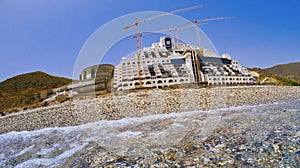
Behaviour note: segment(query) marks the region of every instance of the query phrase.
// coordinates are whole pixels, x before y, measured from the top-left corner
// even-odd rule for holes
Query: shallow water
[[[102,121],[78,126],[55,128],[50,128],[34,131],[12,132],[0,135],[0,167],[64,167],[69,166],[88,167],[109,166],[124,167],[128,166],[137,167],[153,165],[160,166],[173,166],[177,167],[184,166],[223,166],[227,167],[236,166],[276,167],[300,167],[300,101],[293,103],[280,103],[269,105],[235,107],[217,110],[188,112],[156,115],[136,118],[128,118],[111,121]]]

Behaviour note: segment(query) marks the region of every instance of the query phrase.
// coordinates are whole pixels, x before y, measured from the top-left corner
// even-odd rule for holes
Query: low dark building
[[[74,90],[80,94],[87,94],[93,92],[95,92],[95,94],[107,93],[112,91],[113,81],[114,70],[114,66],[109,64],[99,64],[101,65],[97,65],[86,68],[82,71],[79,77],[80,81],[78,83],[74,84],[73,85],[73,90]]]

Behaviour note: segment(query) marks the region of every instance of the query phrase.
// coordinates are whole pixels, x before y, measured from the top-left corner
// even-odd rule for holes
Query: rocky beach
[[[277,102],[288,102],[300,99],[300,87],[278,86],[240,86],[235,87],[218,87],[212,88],[190,89],[158,90],[154,90],[135,92],[119,92],[103,98],[95,98],[79,99],[57,105],[53,105],[49,106],[21,112],[0,118],[0,133],[4,133],[12,131],[28,131],[51,127],[71,126],[84,124],[101,120],[115,120],[128,117],[138,117],[156,114],[163,114],[202,110],[207,110],[248,105],[271,104]]]
[[[300,129],[299,125],[300,113],[300,87],[258,86],[243,87],[242,86],[193,89],[153,90],[134,92],[121,92],[104,97],[84,99],[22,112],[1,118],[0,152],[0,167],[171,167],[281,167],[300,167]]]

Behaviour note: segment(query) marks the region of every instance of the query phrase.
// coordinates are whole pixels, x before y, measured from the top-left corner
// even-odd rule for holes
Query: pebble
[[[178,112],[215,109],[236,106],[250,105],[269,104],[279,102],[288,102],[294,100],[299,100],[300,96],[300,87],[282,86],[235,86],[233,87],[223,87],[192,89],[183,89],[167,90],[155,89],[147,91],[143,90],[139,92],[124,92],[112,93],[111,96],[99,98],[76,99],[71,102],[67,102],[57,105],[52,105],[31,110],[29,110],[6,116],[0,118],[0,134],[13,131],[36,130],[49,127],[74,126],[101,120],[115,120],[127,117],[138,117],[153,114],[162,114]],[[294,136],[299,137],[299,130]],[[266,140],[271,136],[266,136]],[[291,127],[286,126],[288,130]],[[282,130],[275,130],[280,132]]]
[[[70,157],[63,160],[58,167],[158,167],[299,167],[300,159],[299,137],[295,136],[299,130],[299,112],[295,111],[283,112],[287,109],[298,109],[299,101],[295,103],[283,103],[279,105],[263,106],[255,106],[255,112],[250,108],[243,108],[239,110],[226,110],[228,118],[220,119],[218,123],[213,123],[215,127],[211,130],[203,133],[205,128],[200,126],[202,121],[212,118],[212,116],[219,116],[222,111],[215,113],[204,112],[203,116],[194,115],[185,116],[181,123],[187,126],[193,125],[186,135],[175,143],[170,145],[152,144],[151,141],[143,141],[142,145],[138,143],[139,140],[148,139],[147,135],[164,130],[169,123],[167,119],[148,123],[140,127],[123,129],[123,132],[128,130],[135,131],[147,128],[140,139],[134,139],[133,147],[127,143],[123,143],[119,150],[113,151],[103,147],[101,143],[92,142]],[[37,158],[54,158],[62,153],[56,152],[54,156],[48,154],[44,157],[40,152],[40,156],[33,156],[39,154],[32,150],[31,153],[26,153],[19,157],[13,157],[3,162],[2,167],[12,167],[25,160]],[[21,145],[22,138],[18,139],[14,139],[14,143],[7,143],[7,145]],[[51,140],[52,135],[47,141],[37,145],[51,144],[50,140],[56,143],[57,137]],[[170,138],[166,138],[162,140],[170,143]],[[145,147],[148,153],[140,153]],[[60,142],[65,145],[65,139],[61,139]],[[70,139],[76,135],[77,134],[71,134]],[[192,129],[200,127],[202,129]],[[94,102],[89,100],[85,102]]]

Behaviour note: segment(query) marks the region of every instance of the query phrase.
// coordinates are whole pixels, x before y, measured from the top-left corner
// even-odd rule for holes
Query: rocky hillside
[[[71,81],[70,79],[58,77],[47,74],[43,72],[38,71],[35,72],[19,75],[8,79],[0,83],[0,115],[4,115],[7,113],[17,111],[23,108],[27,108],[32,105],[40,103],[39,94],[41,90],[54,88],[70,83]]]
[[[272,74],[274,74],[280,77],[290,79],[295,81],[299,83],[300,83],[300,62],[294,62],[296,63],[283,64],[274,66],[270,68],[265,69],[263,70]]]
[[[287,85],[300,86],[300,62],[294,62],[296,63],[282,64],[278,65],[268,68],[263,69],[257,68],[249,68],[250,71],[254,71],[258,73],[260,75],[257,81],[258,83],[265,79],[267,77],[273,81],[275,81],[277,85]]]

